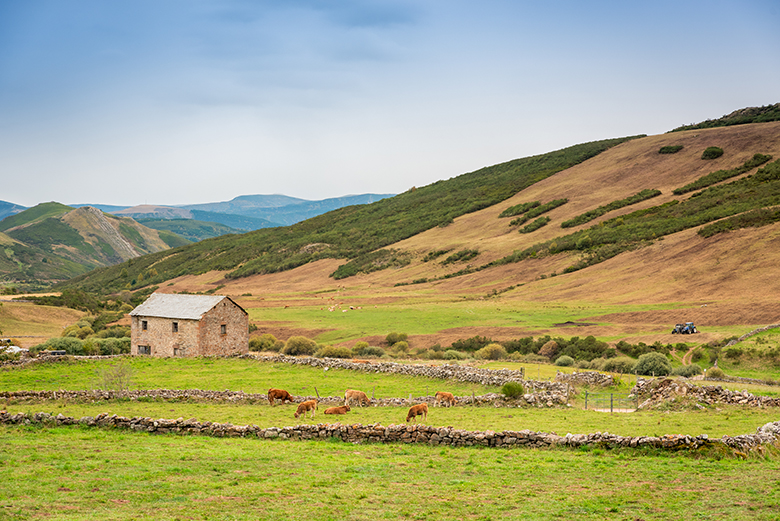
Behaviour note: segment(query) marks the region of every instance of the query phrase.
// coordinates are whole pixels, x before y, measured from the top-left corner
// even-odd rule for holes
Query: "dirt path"
[[[692,356],[694,351],[696,350],[698,346],[693,346],[688,350],[684,356],[683,355],[682,362],[683,366],[686,366],[691,365]]]

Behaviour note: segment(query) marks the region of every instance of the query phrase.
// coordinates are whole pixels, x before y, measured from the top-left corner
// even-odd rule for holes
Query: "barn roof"
[[[198,320],[208,311],[225,299],[230,301],[245,313],[247,313],[227,296],[211,295],[197,295],[153,293],[146,301],[130,312],[130,316],[146,316],[164,318],[173,318]]]

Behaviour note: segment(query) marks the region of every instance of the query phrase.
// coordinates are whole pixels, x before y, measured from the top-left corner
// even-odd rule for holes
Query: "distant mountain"
[[[281,226],[279,223],[257,218],[227,213],[222,213],[177,207],[156,205],[139,205],[111,212],[115,214],[140,220],[148,220],[152,222],[160,220],[173,220],[192,219],[206,223],[211,223],[235,229],[235,231],[225,231],[225,233],[245,232],[265,228]],[[220,227],[212,227],[213,232]]]
[[[123,210],[129,207],[125,206],[121,206],[102,204],[95,204],[88,203],[84,204],[69,204],[68,206],[75,208],[79,208],[88,206],[99,209],[105,212],[110,213],[114,213]]]
[[[194,215],[188,210],[172,206],[150,205],[139,205],[130,207],[110,212],[116,215],[131,217],[138,219],[192,219]]]
[[[6,217],[17,213],[26,209],[27,208],[16,204],[4,201],[0,201],[0,221]]]
[[[264,228],[270,228],[282,226],[282,224],[264,219],[247,216],[198,210],[191,210],[194,219],[201,221],[216,223],[240,230],[247,231],[252,231]]]
[[[219,213],[227,213],[262,219],[280,225],[290,225],[343,207],[356,205],[369,204],[396,195],[394,194],[360,194],[314,201],[294,198],[282,195],[248,195],[240,196],[226,202],[189,205],[183,205],[181,208]]]
[[[118,217],[91,207],[75,208],[54,202],[41,204],[8,217],[0,222],[0,242],[4,245],[5,255],[0,256],[0,278],[28,284],[37,284],[67,279],[98,267],[113,265],[140,256],[187,244],[187,240],[169,231],[157,231],[142,225],[130,218]]]

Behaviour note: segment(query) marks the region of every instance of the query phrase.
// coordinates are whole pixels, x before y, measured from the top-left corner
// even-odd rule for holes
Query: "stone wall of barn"
[[[131,316],[131,354],[147,354],[153,356],[167,357],[178,356],[193,356],[198,354],[199,332],[198,321],[192,320],[139,316]],[[139,346],[148,346],[152,352],[144,353],[139,351]],[[146,330],[141,326],[145,320],[147,324]],[[176,323],[176,331],[173,330]]]
[[[228,299],[224,299],[213,308],[204,314],[199,324],[199,352],[192,354],[204,356],[224,356],[238,354],[245,354],[249,353],[248,342],[248,315]]]

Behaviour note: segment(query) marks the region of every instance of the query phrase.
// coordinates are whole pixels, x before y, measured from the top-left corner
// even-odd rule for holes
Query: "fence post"
[[[614,396],[611,392],[610,394],[610,413],[613,413],[613,396]]]
[[[320,397],[317,389],[315,385],[314,390],[315,388],[315,392],[317,396],[318,400],[320,400]]]
[[[586,389],[585,394],[585,410],[589,409],[588,408],[588,392]]]

